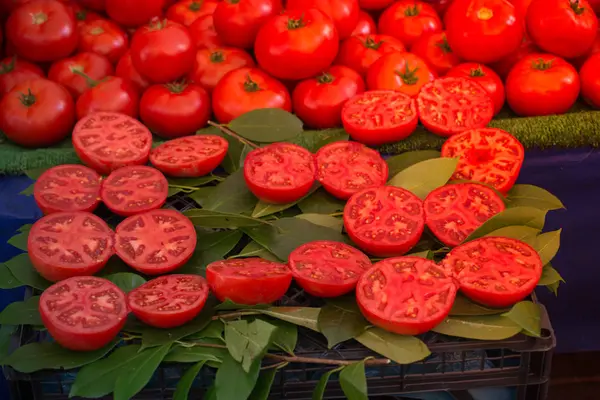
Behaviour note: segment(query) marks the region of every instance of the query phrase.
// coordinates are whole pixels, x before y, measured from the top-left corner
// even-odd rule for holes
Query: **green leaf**
[[[173,396],[173,400],[188,400],[189,392],[198,374],[204,365],[206,361],[200,361],[188,369],[183,375],[177,384],[176,389]]]
[[[302,133],[303,122],[297,117],[288,111],[275,108],[267,108],[263,109],[257,109],[246,113],[231,121],[228,125],[233,131],[243,137],[252,141],[264,143],[270,143],[290,140]]]
[[[547,211],[565,208],[562,202],[558,198],[547,191],[546,190],[536,186],[523,184],[517,184],[507,193],[507,202],[510,207],[532,207]]]
[[[206,176],[186,178],[176,178],[170,177],[166,180],[168,180],[169,187],[198,187],[206,185],[215,181],[223,179],[214,175],[208,175]]]
[[[220,320],[212,320],[205,328],[198,332],[187,337],[187,339],[191,337],[201,339],[219,339],[219,340],[223,338],[224,327],[224,323]]]
[[[243,236],[242,232],[237,230],[233,231],[224,231],[207,233],[203,232],[197,234],[197,246],[190,260],[181,268],[176,271],[176,273],[181,273],[205,275],[205,269],[207,265],[215,261],[223,259],[226,255],[234,249]]]
[[[219,304],[213,309],[220,311],[241,310],[264,309],[271,307],[267,304],[248,305],[240,304],[234,302],[229,299],[224,299],[226,300]]]
[[[276,262],[280,262],[282,261],[273,254],[266,249],[255,241],[251,241],[250,243],[239,252],[239,254],[229,257],[232,258],[255,257],[263,258],[269,260]]]
[[[23,251],[28,251],[27,246],[28,241],[29,231],[25,232],[20,232],[15,235],[8,240],[8,243],[12,245],[14,247]]]
[[[210,361],[218,363],[222,363],[224,357],[228,356],[228,353],[226,349],[216,348],[197,346],[189,348],[188,347],[176,346],[166,355],[163,361],[165,362],[192,363],[203,361]]]
[[[372,327],[355,338],[357,341],[366,347],[379,354],[399,364],[408,364],[422,360],[431,354],[426,344],[416,337],[399,335],[392,333],[376,327]]]
[[[20,192],[19,195],[32,196],[34,192],[34,190],[35,182]]]
[[[269,323],[276,326],[276,329],[272,336],[272,347],[275,347],[289,354],[293,355],[297,343],[298,337],[298,329],[296,325],[280,320],[270,320]]]
[[[274,381],[275,377],[277,373],[277,368],[271,368],[261,373],[252,392],[249,397],[249,400],[268,400],[272,385]]]
[[[24,284],[17,280],[9,269],[5,263],[0,263],[0,289],[11,289],[23,286]]]
[[[338,199],[329,194],[322,188],[320,188],[310,196],[299,202],[298,205],[303,213],[312,214],[331,214],[343,211],[346,203],[345,201]]]
[[[407,256],[419,257],[428,259],[432,260],[434,255],[434,253],[430,250],[426,250],[424,251],[423,251],[415,253],[407,254]]]
[[[243,171],[240,170],[235,172],[218,185],[208,198],[204,201],[203,206],[204,210],[238,214],[248,213],[253,210],[258,200],[249,190],[245,180]]]
[[[318,325],[318,317],[321,310],[320,308],[304,307],[273,307],[265,310],[257,310],[264,314],[277,319],[278,319],[319,332]]]
[[[48,168],[38,168],[34,169],[31,169],[24,171],[25,175],[31,179],[33,180],[37,180]]]
[[[535,337],[541,337],[541,313],[539,305],[536,304],[530,301],[521,301],[513,306],[511,310],[503,314],[502,315],[508,318],[521,327],[529,334]]]
[[[432,330],[435,332],[451,336],[471,339],[488,340],[502,340],[512,337],[521,331],[521,327],[508,318],[498,315],[490,315],[486,316],[457,316],[449,317]]]
[[[434,150],[421,150],[417,151],[413,151],[407,152],[387,158],[386,161],[388,165],[389,171],[389,176],[393,177],[403,170],[415,164],[431,159],[440,158],[442,154],[438,151]]]
[[[271,341],[271,337],[276,329],[274,325],[260,319],[257,319],[251,322],[244,320],[231,321],[225,324],[225,339],[230,355],[237,361],[242,363],[242,367],[246,372],[250,372],[251,367],[256,360],[260,360],[266,351]]]
[[[258,218],[263,217],[277,213],[293,207],[301,201],[309,197],[320,187],[320,183],[315,183],[310,190],[308,194],[298,200],[294,202],[283,204],[273,204],[260,201],[257,203],[252,213],[252,217]]]
[[[542,275],[538,283],[538,286],[546,286],[562,282],[565,282],[559,273],[553,268],[551,264],[547,264],[542,271]]]
[[[459,159],[451,158],[435,158],[422,161],[403,170],[390,179],[389,185],[403,188],[408,190],[423,199],[433,190],[438,188],[446,184],[454,173]]]
[[[322,375],[314,391],[312,396],[312,400],[323,400],[327,384],[332,374],[336,373],[342,370],[345,367],[339,367],[334,369],[329,370]]]
[[[345,367],[341,370],[339,378],[342,389],[348,400],[368,400],[367,389],[367,383],[365,371],[365,363],[364,360]]]
[[[123,366],[117,379],[115,384],[114,395],[114,400],[129,400],[146,386],[170,349],[171,343],[158,347],[141,351],[131,358],[130,362]]]
[[[0,314],[0,325],[43,325],[39,311],[39,304],[40,296],[33,296],[24,301],[18,302],[14,302],[6,306],[6,307]]]
[[[53,284],[46,280],[37,273],[30,260],[28,254],[24,253],[14,257],[10,260],[5,262],[5,264],[16,279],[24,285],[40,290],[44,290]]]
[[[11,348],[11,343],[13,334],[17,332],[18,328],[17,326],[5,325],[0,325],[0,365],[4,365],[5,359],[9,356]]]
[[[331,129],[305,131],[289,141],[307,149],[312,153],[316,153],[319,149],[328,144],[339,141],[348,140],[349,137],[345,130],[341,128],[337,128]]]
[[[318,324],[319,330],[327,338],[328,346],[330,349],[337,344],[353,338],[363,333],[369,324],[362,315],[356,303],[354,296],[351,297],[343,297],[329,300],[319,313]]]
[[[34,224],[23,224],[18,230],[18,232],[27,233],[30,231],[33,225]]]
[[[257,360],[251,367],[249,372],[244,371],[241,364],[234,360],[228,353],[224,359],[216,374],[215,382],[216,400],[240,400],[248,398],[256,384],[260,370],[260,360]]]
[[[216,190],[218,188],[215,186],[205,186],[207,187],[202,187],[188,195],[188,197],[195,201],[199,206],[203,207]]]
[[[194,225],[209,228],[216,228],[233,229],[243,227],[249,227],[259,225],[272,226],[269,222],[247,216],[236,214],[226,213],[201,209],[194,209],[183,212],[192,221]]]
[[[485,236],[496,237],[504,237],[516,239],[524,242],[532,246],[535,244],[537,235],[540,233],[540,229],[534,228],[527,226],[517,225],[512,226],[507,226],[496,230],[485,235]]]
[[[509,310],[510,309],[495,309],[487,308],[483,306],[473,302],[463,295],[458,293],[456,297],[449,315],[456,316],[472,316],[493,315],[500,314]]]
[[[517,207],[513,208],[508,208],[492,217],[467,237],[464,242],[467,242],[481,237],[505,227],[516,225],[523,226],[527,226],[539,230],[543,229],[545,223],[546,211],[530,207]]]
[[[106,276],[103,277],[112,282],[116,285],[122,290],[127,293],[147,282],[142,276],[132,273],[125,272],[121,272]]]
[[[537,237],[533,246],[538,253],[542,261],[542,264],[545,265],[549,263],[556,255],[560,247],[560,238],[562,229],[559,230],[548,232],[542,234]]]
[[[552,293],[556,296],[558,296],[558,289],[560,285],[561,282],[555,282],[555,283],[547,285],[546,288]]]
[[[333,229],[341,233],[343,229],[343,220],[340,218],[333,217],[329,215],[321,214],[301,214],[294,217],[306,220],[316,225],[322,226]]]

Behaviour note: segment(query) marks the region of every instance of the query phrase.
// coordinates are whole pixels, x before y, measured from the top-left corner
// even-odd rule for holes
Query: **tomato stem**
[[[536,59],[538,60],[533,61],[532,66],[533,69],[540,70],[542,71],[547,70],[551,68],[553,64],[554,59],[546,61],[541,58]]]
[[[317,77],[317,82],[320,84],[331,84],[334,80],[333,76],[328,73],[325,72],[321,74],[321,75]]]
[[[222,52],[217,50],[217,51],[212,52],[209,57],[210,57],[210,61],[214,63],[220,63],[224,61],[225,59],[225,58]]]
[[[304,18],[304,14],[303,13],[299,19],[291,19],[293,18],[288,19],[288,28],[289,30],[293,30],[301,28],[305,26]]]
[[[153,31],[156,30],[160,30],[166,27],[167,24],[167,20],[160,20],[157,16],[150,21],[148,26],[149,30]]]
[[[452,50],[447,40],[446,36],[443,36],[442,40],[436,44],[442,51],[444,54],[452,53]]]
[[[485,74],[482,69],[482,66],[480,65],[479,64],[477,68],[472,68],[469,73],[470,77],[484,77],[485,75]]]
[[[85,20],[87,16],[87,11],[85,10],[80,10],[78,11],[77,11],[75,16],[78,21],[85,21]]]
[[[29,88],[27,94],[22,93],[20,97],[21,102],[24,106],[29,107],[35,104],[36,100],[35,96],[31,91]]]
[[[82,71],[78,70],[72,70],[73,73],[82,77],[86,80],[87,85],[91,88],[92,88],[98,85],[101,81],[97,81],[93,79],[86,74]]]
[[[585,11],[585,7],[580,6],[579,0],[575,0],[570,3],[570,5],[571,7],[575,13],[575,14],[580,15]]]
[[[375,50],[379,49],[379,48],[384,42],[383,40],[378,42],[373,39],[371,36],[367,37],[364,43],[365,47]]]
[[[182,93],[187,87],[188,85],[185,79],[182,79],[182,80],[178,82],[174,82],[166,84],[164,84],[164,87],[168,89],[171,93],[178,94]]]
[[[212,121],[208,121],[208,125],[218,128],[223,133],[236,139],[242,143],[246,144],[254,149],[261,147],[248,140],[243,138],[233,131],[227,127],[223,125],[221,125]]]
[[[415,1],[415,4],[412,6],[407,7],[404,13],[406,15],[404,16],[411,17],[418,16],[419,14],[419,10],[418,6]]]
[[[9,63],[1,63],[0,66],[0,75],[3,74],[5,74],[13,71],[14,70],[17,59],[17,56],[13,56]]]
[[[246,79],[244,83],[244,90],[247,92],[256,92],[262,90],[258,84],[251,78],[250,74],[246,74]]]
[[[189,5],[189,10],[194,12],[199,11],[202,5],[202,2],[194,1]]]
[[[405,65],[404,73],[397,70],[395,71],[397,75],[399,75],[405,85],[415,85],[418,81],[419,80],[417,76],[416,77],[416,73],[419,69],[419,67],[415,67],[412,71],[409,67],[408,62]]]

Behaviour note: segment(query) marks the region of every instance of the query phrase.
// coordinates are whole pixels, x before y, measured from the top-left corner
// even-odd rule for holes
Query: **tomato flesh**
[[[457,287],[452,275],[452,270],[427,259],[409,256],[403,257],[390,258],[374,264],[372,268],[364,274],[357,284],[356,293],[357,302],[362,313],[371,323],[388,331],[404,335],[415,335],[427,332],[443,321],[449,313],[456,295]]]

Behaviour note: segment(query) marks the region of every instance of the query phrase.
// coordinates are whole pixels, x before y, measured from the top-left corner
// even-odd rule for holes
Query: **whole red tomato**
[[[516,51],[522,43],[524,32],[523,21],[513,5],[506,0],[455,0],[449,8],[445,16],[447,37],[452,50],[461,58],[471,62],[490,63],[498,61]]]
[[[382,10],[390,5],[395,1],[393,0],[359,0],[359,4],[360,8],[364,10],[375,11]]]
[[[288,80],[295,80],[304,79],[316,75],[329,66],[335,58],[338,51],[339,44],[338,35],[332,20],[316,8],[304,11],[300,10],[293,10],[271,18],[261,27],[257,35],[255,45],[255,55],[259,65],[267,72],[277,78]]]
[[[81,28],[85,24],[94,20],[103,19],[103,17],[96,13],[82,8],[76,2],[70,5],[74,12],[76,19],[78,28]]]
[[[77,26],[73,11],[62,3],[55,0],[36,0],[20,7],[11,14],[6,24],[6,30],[7,40],[11,42],[14,47],[16,54],[29,60],[39,62],[55,61],[69,55],[76,49],[78,41]]]
[[[267,108],[280,108],[287,111],[291,111],[292,107],[291,99],[288,91],[284,85],[261,70],[254,68],[244,67],[232,71],[226,74],[217,84],[213,91],[212,96],[213,111],[218,121],[222,123],[227,123],[243,114],[256,109]]]
[[[590,50],[595,40],[598,29],[598,19],[586,0],[534,0],[529,7],[526,20],[529,34],[538,47],[547,52],[552,53],[564,58],[572,58],[584,55]]]
[[[127,52],[129,42],[127,34],[123,29],[111,21],[104,19],[97,19],[82,24],[79,29],[79,44],[78,49],[82,52],[93,52],[107,57],[111,63],[116,64],[121,57]]]
[[[6,58],[0,62],[0,99],[14,87],[15,85],[31,79],[42,78],[44,77],[44,72],[40,67],[36,65],[13,56],[14,57]]]
[[[198,18],[198,19],[188,27],[188,29],[192,38],[193,42],[198,49],[206,48],[211,49],[221,47],[223,46],[223,42],[215,30],[213,19],[213,14]]]
[[[84,52],[69,58],[63,59],[52,64],[48,73],[48,78],[64,86],[72,95],[76,100],[85,90],[89,89],[86,79],[77,73],[82,72],[94,80],[100,80],[114,73],[114,70],[109,60],[105,57],[99,54]]]
[[[139,95],[134,85],[130,81],[117,77],[110,77],[105,78],[101,81],[95,81],[89,80],[88,84],[92,87],[85,91],[78,99],[76,105],[76,111],[78,120],[90,114],[102,111],[107,112],[115,112],[124,114],[135,118],[138,114]]]
[[[410,47],[424,34],[439,32],[442,30],[442,22],[432,6],[421,1],[413,0],[403,0],[395,3],[385,10],[379,19],[378,28],[380,33],[392,36],[400,40],[405,46]]]
[[[147,23],[156,17],[161,17],[163,14],[163,9],[165,5],[165,0],[106,0],[106,12],[110,18],[120,25],[127,27],[138,27]]]
[[[390,53],[380,58],[369,68],[366,79],[368,90],[392,90],[401,92],[412,97],[416,97],[424,85],[435,79],[436,75],[427,65],[425,61],[416,55],[409,53]]]
[[[214,0],[182,0],[184,1],[179,1],[170,6],[167,11],[166,16],[169,20],[179,23],[185,26],[189,26],[199,18],[202,17],[213,14],[219,2]]]
[[[515,113],[521,116],[534,116],[566,113],[573,105],[579,95],[580,87],[580,79],[574,67],[560,57],[548,54],[533,54],[524,58],[513,67],[506,80],[506,92],[508,104]]]
[[[376,34],[377,32],[377,28],[374,20],[366,11],[359,11],[359,16],[358,21],[351,34],[351,36],[363,35]]]
[[[219,38],[225,45],[249,49],[253,47],[258,31],[263,24],[272,16],[279,14],[283,8],[281,0],[225,0],[218,3],[213,15],[213,20],[214,26]]]
[[[521,44],[519,48],[515,51],[509,55],[505,57],[499,61],[491,64],[490,66],[501,78],[506,79],[510,71],[515,64],[527,55],[535,53],[539,53],[540,51],[530,39],[525,35]]]
[[[196,50],[189,32],[184,26],[167,20],[163,21],[155,20],[148,25],[139,29],[134,35],[131,46],[131,55],[133,64],[140,74],[151,81],[157,83],[165,83],[176,80],[189,72],[193,66]]]
[[[39,78],[17,84],[0,100],[0,128],[9,140],[26,147],[44,147],[54,145],[69,135],[74,124],[75,120],[74,104],[73,99],[67,90],[60,85],[47,79]]]
[[[585,62],[580,71],[581,87],[581,91],[583,99],[594,108],[600,109],[600,53],[599,53],[592,56]]]
[[[359,7],[358,0],[287,0],[287,10],[307,10],[315,7],[333,20],[340,39],[345,39],[351,35],[358,22],[359,16]]]
[[[209,92],[211,92],[224,75],[233,70],[243,67],[254,67],[255,63],[251,56],[245,51],[241,49],[225,47],[211,50],[209,49],[201,49],[197,51],[195,64],[192,70],[188,75],[188,79],[200,85]]]
[[[141,92],[150,86],[150,82],[145,78],[140,75],[133,65],[130,51],[127,51],[121,58],[118,63],[116,67],[116,76],[124,79],[129,81]]]
[[[404,45],[397,39],[391,36],[385,35],[363,35],[351,37],[343,41],[340,46],[339,52],[334,64],[350,67],[362,75],[365,76],[370,66],[382,56],[389,53],[396,52],[402,52],[406,51]]]
[[[346,102],[357,94],[364,92],[365,86],[363,79],[356,71],[344,66],[332,66],[318,77],[305,80],[297,84],[292,95],[293,108],[297,116],[308,126],[319,129],[331,128],[341,126],[341,110]]]
[[[495,115],[502,109],[505,99],[505,91],[503,83],[500,77],[491,69],[481,64],[473,63],[463,63],[449,70],[446,76],[449,77],[459,77],[468,78],[480,84],[489,95],[494,103]]]
[[[423,36],[414,43],[410,52],[420,57],[440,76],[444,75],[453,67],[459,64],[460,60],[454,53],[448,44],[445,32],[439,32],[426,35]]]
[[[78,0],[78,1],[83,7],[97,11],[104,11],[106,7],[106,0]]]

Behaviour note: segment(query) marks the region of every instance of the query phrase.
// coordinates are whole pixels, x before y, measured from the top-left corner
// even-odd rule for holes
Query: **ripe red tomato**
[[[525,17],[526,19],[527,12],[529,7],[532,2],[532,0],[509,0],[510,3],[514,6],[517,13],[524,24],[526,24]]]
[[[333,21],[319,10],[315,9],[307,10],[294,10],[272,17],[259,29],[255,43],[255,55],[259,65],[267,72],[277,78],[288,80],[296,80],[305,79],[316,75],[329,66],[335,58],[339,47],[339,39]]]
[[[391,36],[383,35],[374,35],[354,36],[347,39],[341,43],[339,53],[334,63],[352,68],[365,77],[370,66],[381,57],[386,54],[394,52],[402,52],[406,51],[404,45],[397,39]]]
[[[211,93],[224,75],[233,70],[244,67],[254,67],[255,63],[251,56],[244,50],[235,48],[219,48],[211,49],[205,48],[197,51],[195,64],[191,71],[188,75],[188,79],[200,85]]]
[[[187,28],[197,49],[201,49],[205,48],[212,49],[222,47],[223,43],[215,29],[212,15],[207,15],[198,19]]]
[[[117,77],[109,76],[100,81],[93,81],[87,84],[93,86],[84,92],[78,99],[76,103],[76,107],[77,119],[79,120],[88,115],[99,112],[113,112],[125,114],[137,118],[139,105],[139,95],[135,87],[129,80],[125,80]]]
[[[29,147],[45,147],[53,145],[67,137],[71,130],[75,121],[74,103],[73,99],[67,90],[57,83],[41,78],[28,80],[14,86],[0,101],[0,130],[12,141],[22,146]]]
[[[287,0],[286,10],[302,10],[306,11],[312,8],[318,9],[333,20],[340,39],[345,39],[351,35],[359,20],[359,7],[358,0]]]
[[[267,108],[279,108],[291,112],[292,105],[290,95],[287,89],[284,85],[261,70],[254,68],[242,67],[226,73],[215,87],[212,94],[212,102],[214,115],[220,123],[227,123],[243,114],[256,109]]]
[[[342,120],[343,126],[352,139],[371,146],[375,146],[399,141],[404,139],[414,132],[418,123],[418,117],[415,100],[402,93],[391,91],[368,91],[349,100],[342,109]]]
[[[433,7],[427,3],[416,0],[401,0],[393,4],[384,11],[379,18],[378,29],[381,34],[390,35],[400,40],[405,46],[410,47],[422,36],[428,34],[442,31],[442,22]]]
[[[473,63],[463,63],[449,70],[446,75],[448,77],[456,77],[467,78],[481,85],[483,88],[491,98],[494,104],[494,114],[497,114],[503,107],[505,99],[505,89],[501,78],[491,69],[481,64]]]
[[[87,23],[99,19],[104,19],[101,15],[83,8],[77,3],[69,3],[69,7],[73,9],[75,16],[78,29],[79,29]]]
[[[576,102],[580,89],[580,78],[573,66],[561,58],[553,55],[540,53],[527,56],[517,63],[510,72],[506,80],[506,93],[508,105],[517,114],[521,116],[533,116],[557,114],[562,114],[568,111]]]
[[[443,261],[444,267],[453,270],[455,277],[458,281],[461,292],[471,299],[481,304],[491,307],[508,307],[524,299],[533,292],[541,277],[543,265],[538,253],[527,244],[515,239],[500,237],[483,237],[457,247],[450,252]]]
[[[473,181],[483,183],[493,187],[501,193],[507,193],[513,186],[519,174],[524,158],[525,151],[522,144],[513,136],[507,132],[500,129],[487,128],[470,130],[450,137],[442,146],[442,157],[459,158],[458,164],[452,179]]]
[[[598,19],[586,0],[534,0],[528,10],[526,21],[528,32],[535,44],[546,52],[565,58],[572,58],[584,55],[590,50],[595,40],[598,29]]]
[[[62,346],[68,349],[76,351],[91,351],[100,349],[114,339],[126,323],[126,319],[129,312],[126,302],[126,295],[114,284],[106,279],[91,277],[75,277],[56,283],[44,291],[40,297],[39,310],[43,323],[52,337]]]
[[[367,73],[366,81],[369,90],[392,90],[400,92],[412,97],[416,97],[424,86],[435,79],[436,75],[428,66],[424,60],[413,54],[404,52],[404,53],[395,52],[384,55],[371,65]]]
[[[535,53],[539,53],[540,51],[530,39],[525,34],[523,41],[521,45],[516,51],[512,53],[508,56],[497,62],[490,64],[490,66],[493,70],[497,72],[500,77],[505,80],[513,66],[519,61],[527,55]]]
[[[360,0],[358,1],[359,3],[360,9],[372,11],[375,11],[382,10],[390,5],[395,1],[393,0]]]
[[[403,335],[417,335],[429,331],[442,322],[448,315],[455,299],[457,290],[456,284],[453,278],[451,269],[437,264],[433,261],[418,257],[409,256],[386,259],[377,263],[361,277],[357,285],[356,292],[357,303],[362,313],[368,321],[377,326],[388,331]]]
[[[93,52],[107,57],[114,65],[127,51],[129,44],[127,33],[117,25],[111,21],[103,19],[97,19],[92,21],[84,23],[79,29],[79,44],[78,48],[80,52]]]
[[[302,245],[290,253],[288,263],[295,280],[305,292],[318,297],[339,297],[354,290],[359,279],[372,265],[368,257],[357,249],[344,243],[329,241],[314,241]]]
[[[356,71],[344,66],[333,66],[315,78],[307,79],[297,84],[292,95],[293,108],[296,114],[307,126],[319,129],[332,128],[341,126],[341,109],[348,100],[356,95],[364,92],[365,86],[363,79]]]
[[[513,5],[506,0],[454,0],[445,15],[446,29],[449,44],[459,58],[474,62],[487,63],[496,62],[516,51],[522,43],[524,34],[524,23]]]
[[[198,275],[190,275],[174,274],[153,279],[131,291],[127,296],[127,302],[130,309],[138,319],[147,324],[159,328],[172,328],[180,326],[194,319],[200,312],[204,306],[209,293],[209,288],[205,279]]]
[[[146,24],[156,17],[161,17],[163,13],[163,9],[165,5],[165,0],[105,0],[106,3],[105,8],[108,15],[113,21],[122,26],[135,28]]]
[[[96,209],[100,202],[100,195],[101,177],[93,170],[81,165],[70,165],[69,164],[56,166],[47,170],[36,180],[34,187],[34,197],[38,206],[45,215],[61,212],[72,212],[81,211],[92,212]]]
[[[83,7],[97,11],[104,11],[106,7],[105,2],[106,4],[106,0],[78,0],[78,1]]]
[[[391,186],[381,186],[377,188],[371,188],[355,193],[348,201],[344,209],[344,226],[349,236],[356,245],[369,254],[380,257],[390,257],[404,254],[416,245],[424,230],[425,220],[422,200],[407,190]]]
[[[227,154],[229,143],[224,138],[214,135],[194,135],[168,141],[160,145],[153,149],[150,155],[150,160],[153,165],[162,172],[167,175],[175,177],[197,177],[207,175],[217,168],[224,159]]]
[[[228,299],[239,304],[251,305],[272,303],[279,299],[287,292],[292,280],[292,273],[287,265],[258,258],[247,258],[243,259],[230,259],[213,262],[206,267],[206,277],[210,287],[217,298],[221,301]]]
[[[0,62],[0,99],[16,85],[25,82],[25,81],[44,77],[44,71],[37,65],[18,58],[14,56],[9,58],[6,58]]]
[[[443,76],[452,68],[460,63],[459,59],[454,53],[448,44],[445,32],[438,32],[423,36],[414,43],[410,52],[416,55],[423,59],[434,72],[439,76]]]
[[[188,27],[199,18],[202,17],[213,14],[219,2],[214,0],[182,0],[171,5],[166,12],[166,18],[172,21]]]
[[[590,5],[596,14],[596,15],[600,14],[600,0],[588,0],[589,5]]]
[[[62,3],[54,0],[42,0],[27,3],[19,7],[10,16],[5,25],[7,39],[14,47],[16,54],[31,61],[40,62],[54,61],[68,56],[76,49],[78,40],[77,27],[73,11]]]
[[[121,58],[118,63],[116,67],[116,76],[131,82],[138,92],[142,92],[150,86],[150,82],[146,78],[142,77],[140,73],[136,70],[133,64],[130,51],[127,51]]]
[[[194,251],[197,240],[195,228],[191,221],[180,212],[168,209],[158,209],[128,217],[119,224],[116,229],[116,242],[115,246],[116,254],[128,265],[141,273],[149,275],[159,275],[174,271],[190,259]]]
[[[599,53],[592,56],[585,62],[580,71],[581,87],[581,93],[583,98],[588,104],[597,109],[600,109],[600,53]]]
[[[459,245],[472,233],[492,217],[505,209],[503,200],[497,192],[484,185],[473,183],[448,184],[432,191],[427,197],[424,202],[426,224],[432,233],[444,244],[451,247]]]
[[[84,117],[76,124],[73,130],[72,140],[75,151],[82,162],[102,174],[106,175],[119,168],[130,165],[142,165],[147,163],[152,143],[152,136],[149,130],[137,120],[123,114],[104,112],[99,112]]]
[[[110,75],[113,75],[114,70],[109,60],[105,57],[98,54],[87,52],[83,52],[71,57],[60,60],[53,63],[48,73],[48,79],[58,83],[65,87],[76,100],[84,91],[90,89],[85,78],[75,72],[82,72],[94,80],[101,80]]]
[[[355,193],[368,188],[378,187],[384,185],[388,178],[389,169],[387,164],[378,151],[369,148],[357,142],[339,141],[324,146],[316,153],[317,171],[317,179],[323,186],[327,192],[340,199],[347,200]]]
[[[377,28],[374,20],[367,12],[360,10],[359,12],[358,21],[351,34],[351,36],[377,34]]]
[[[58,212],[43,217],[34,223],[28,237],[27,248],[30,260],[38,273],[49,281],[56,282],[76,276],[93,275],[102,269],[113,254],[114,238],[114,233],[101,218],[88,212],[77,211],[73,212]]]
[[[432,8],[433,7],[440,17],[444,17],[447,10],[454,0],[424,0],[431,4]]]

